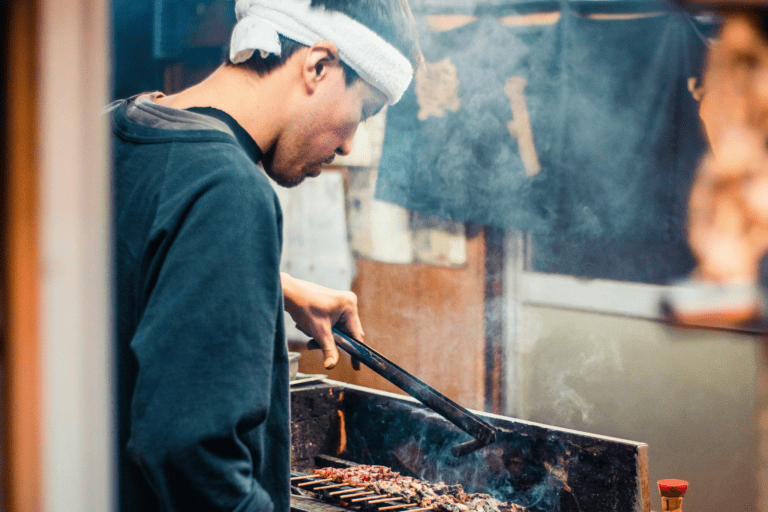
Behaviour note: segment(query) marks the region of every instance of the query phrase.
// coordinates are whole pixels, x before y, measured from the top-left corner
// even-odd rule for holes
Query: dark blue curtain
[[[481,15],[477,21],[454,30],[436,33],[422,23],[421,42],[427,63],[438,70],[415,82],[400,104],[390,107],[376,197],[417,211],[453,220],[534,233],[534,270],[615,279],[659,282],[687,273],[694,264],[684,239],[687,190],[705,145],[696,104],[688,89],[688,79],[700,76],[705,48],[704,39],[688,16],[677,12],[627,19],[593,19],[570,10],[566,8],[553,26],[503,27],[497,16]],[[524,119],[509,90],[511,76],[524,85]],[[538,168],[526,162],[526,130],[532,137]],[[459,101],[448,101],[445,90],[454,87]],[[510,122],[523,129],[510,128]]]
[[[597,20],[570,15],[565,23],[568,42],[565,49],[566,97],[566,114],[564,127],[564,150],[560,164],[561,199],[559,217],[561,232],[607,238],[656,239],[669,240],[681,228],[680,205],[685,203],[686,186],[705,146],[697,111],[697,105],[688,89],[688,78],[698,76],[704,46],[685,17],[677,13],[630,20]]]
[[[535,232],[549,232],[555,222],[558,183],[556,172],[561,153],[565,110],[562,62],[563,31],[560,25],[510,28],[501,25],[496,17],[480,17],[477,21],[449,32],[436,33],[422,26],[421,42],[426,61],[436,68],[431,79],[415,81],[402,100],[388,110],[385,140],[377,185],[377,197],[411,209],[453,220],[491,226],[519,228]],[[518,149],[518,140],[512,137],[507,124],[514,120],[512,101],[506,91],[508,80],[513,77],[525,79],[524,92],[540,169],[531,177]],[[445,100],[445,96],[454,96],[459,102]],[[418,97],[417,85],[425,90]]]
[[[560,169],[560,185],[556,226],[548,235],[535,237],[531,253],[533,270],[587,277],[664,284],[687,275],[696,264],[686,241],[685,224],[689,187],[705,144],[695,102],[688,88],[688,79],[700,77],[705,47],[695,25],[683,14],[670,14],[646,19],[600,21],[571,15],[567,25],[568,39],[566,65],[568,80],[564,151]]]

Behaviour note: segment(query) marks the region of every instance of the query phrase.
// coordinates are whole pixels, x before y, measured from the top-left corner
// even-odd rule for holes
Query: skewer
[[[407,503],[405,504],[397,505],[385,507],[382,507],[377,510],[381,511],[392,510],[410,507],[414,506],[415,505],[411,503]]]
[[[404,499],[401,497],[390,497],[388,498],[378,499],[374,501],[370,501],[369,504],[386,502],[393,501],[400,501]]]
[[[350,488],[345,490],[337,491],[329,493],[329,496],[331,496],[343,494],[351,492]],[[350,487],[355,487],[348,484],[345,484]]]
[[[322,490],[326,489],[335,488],[346,486],[348,486],[348,484],[344,483],[338,483],[340,484],[336,484],[319,487],[318,487],[313,490]]]
[[[358,492],[356,491],[352,494],[339,496],[340,499],[343,499],[355,497],[367,495],[374,494],[374,491],[362,492]]]
[[[331,478],[328,478],[324,479],[316,480],[314,481],[301,483],[297,485],[299,487],[304,486],[315,485],[319,483],[331,481],[334,480]]]
[[[357,498],[350,501],[352,502],[359,502],[373,500],[380,499],[380,496],[378,495],[373,495],[375,496],[370,496],[362,498]]]
[[[421,512],[430,510],[434,510],[434,504],[433,506],[420,508],[413,509],[409,509],[406,511],[404,512]]]
[[[302,476],[292,477],[291,476],[290,481],[296,481],[311,478],[318,478],[318,476],[316,475],[304,475]]]

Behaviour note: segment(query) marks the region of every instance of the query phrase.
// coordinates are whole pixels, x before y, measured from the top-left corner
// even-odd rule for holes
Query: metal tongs
[[[336,338],[336,342],[338,346],[387,380],[443,417],[474,438],[473,440],[458,444],[451,448],[451,453],[456,457],[463,456],[495,442],[500,429],[491,425],[476,415],[443,395],[422,381],[407,372],[370,347],[341,330],[337,327],[333,327],[332,331]]]

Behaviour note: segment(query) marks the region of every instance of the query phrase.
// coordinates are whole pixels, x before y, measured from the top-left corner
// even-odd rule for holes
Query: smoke
[[[554,407],[561,419],[570,424],[574,414],[580,415],[582,423],[591,423],[590,414],[593,408],[590,404],[571,387],[568,387],[565,383],[565,374],[561,374],[556,383],[560,389],[558,398],[554,401]]]
[[[344,402],[347,406],[347,452],[339,456],[350,460],[387,465],[400,472],[429,482],[443,482],[449,485],[460,484],[467,493],[485,493],[502,502],[510,502],[527,507],[530,512],[555,512],[560,510],[559,503],[562,490],[567,491],[568,467],[571,458],[568,449],[560,440],[519,433],[501,432],[497,442],[485,448],[461,457],[454,457],[450,452],[451,447],[468,439],[466,434],[459,432],[433,411],[404,403],[385,401],[373,403],[373,397],[357,397],[355,393],[345,393]]]
[[[592,333],[589,337],[588,346],[573,358],[567,369],[555,375],[550,379],[549,386],[550,392],[553,397],[553,407],[556,417],[562,424],[570,426],[579,421],[583,424],[592,424],[593,420],[591,416],[594,407],[578,389],[589,388],[591,384],[609,382],[611,378],[606,378],[606,373],[622,373],[624,368],[619,351],[619,342],[615,339],[599,339]]]

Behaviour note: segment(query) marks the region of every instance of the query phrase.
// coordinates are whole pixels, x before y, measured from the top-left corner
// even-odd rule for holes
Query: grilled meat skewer
[[[501,502],[487,494],[477,493],[466,493],[461,485],[448,485],[442,482],[436,483],[428,483],[409,476],[403,476],[385,466],[367,465],[361,465],[348,468],[325,468],[313,470],[316,475],[349,485],[362,486],[367,490],[400,499],[415,507],[443,512],[525,512],[524,507],[508,502]]]

